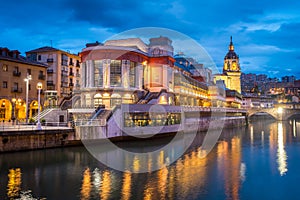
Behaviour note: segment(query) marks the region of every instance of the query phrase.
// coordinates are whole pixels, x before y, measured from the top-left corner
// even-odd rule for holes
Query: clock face
[[[237,64],[238,63],[234,62],[232,64],[232,70],[235,70],[233,71],[237,70]]]

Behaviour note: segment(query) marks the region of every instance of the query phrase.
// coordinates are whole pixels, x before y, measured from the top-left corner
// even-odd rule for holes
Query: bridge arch
[[[276,108],[267,108],[263,109],[249,109],[247,113],[247,117],[249,118],[259,113],[265,113],[273,117],[274,119],[279,120],[278,111]]]
[[[286,114],[285,119],[286,120],[290,119],[291,118],[296,116],[300,117],[300,113],[298,112],[294,112]]]

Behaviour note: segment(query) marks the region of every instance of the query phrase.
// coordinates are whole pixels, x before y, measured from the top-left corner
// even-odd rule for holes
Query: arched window
[[[115,93],[111,95],[111,107],[113,107],[117,105],[120,105],[122,101],[122,98],[120,94],[116,93]]]
[[[133,102],[133,95],[129,94],[125,94],[123,97],[123,103],[128,104],[134,103]]]
[[[97,93],[94,97],[94,105],[96,109],[98,106],[103,105],[103,101],[102,96],[100,93]]]

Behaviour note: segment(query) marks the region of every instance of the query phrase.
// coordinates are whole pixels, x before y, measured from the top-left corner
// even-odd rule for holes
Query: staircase
[[[40,113],[40,119],[43,118],[51,112],[55,110],[59,110],[59,108],[47,108],[41,112]],[[37,113],[36,115],[31,118],[35,121],[37,121],[38,115]]]
[[[73,102],[78,101],[76,100],[80,99],[80,96],[76,95],[72,95],[72,96],[65,98],[60,104],[60,108],[63,110],[65,110],[69,108],[72,108],[73,104]]]
[[[138,101],[137,104],[147,104],[150,100],[158,98],[161,93],[162,92],[148,92],[147,95]]]

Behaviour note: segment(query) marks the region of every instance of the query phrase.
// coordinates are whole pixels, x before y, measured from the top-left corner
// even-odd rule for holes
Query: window
[[[14,68],[14,72],[19,72],[19,70],[18,66],[15,66]]]
[[[73,60],[74,59],[70,58],[70,63],[68,64],[73,66]]]
[[[31,75],[31,69],[27,69],[27,75]]]
[[[2,70],[6,72],[7,70],[8,72],[8,65],[4,64],[3,63]]]
[[[7,88],[8,86],[7,85],[7,81],[3,81],[2,86],[2,88]]]
[[[136,69],[136,63],[134,62],[130,62],[130,69],[129,73],[130,87],[135,87],[135,83],[136,75],[135,71]]]
[[[41,55],[38,55],[38,60],[41,60]]]
[[[111,86],[115,86],[120,87],[121,85],[121,78],[122,72],[121,61],[119,60],[111,60],[110,69],[110,84]]]
[[[68,66],[68,56],[66,54],[62,54],[61,57],[61,65],[66,66]]]
[[[94,61],[95,70],[94,85],[96,87],[103,87],[103,61],[101,60],[98,60]],[[78,75],[78,72],[77,73]]]
[[[28,90],[31,90],[31,84],[28,84]]]
[[[18,83],[16,82],[15,81],[13,87],[15,92],[16,91],[18,90]]]

